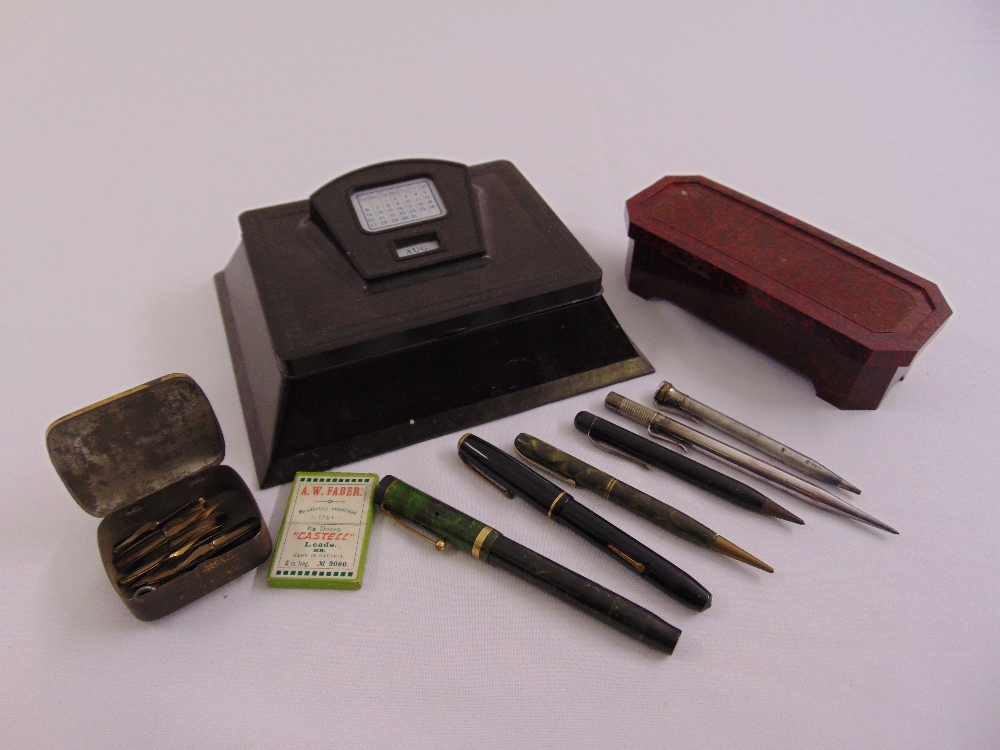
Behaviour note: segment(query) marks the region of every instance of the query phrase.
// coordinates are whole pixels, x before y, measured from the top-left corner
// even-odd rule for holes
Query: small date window
[[[362,229],[369,233],[380,232],[445,216],[448,212],[433,182],[427,178],[419,178],[402,182],[356,192],[351,195],[351,200]]]

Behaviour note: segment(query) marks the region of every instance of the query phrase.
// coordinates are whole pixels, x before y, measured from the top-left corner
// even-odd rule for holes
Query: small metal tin
[[[55,421],[46,431],[46,443],[51,461],[70,494],[83,510],[102,519],[97,531],[99,552],[111,583],[131,613],[142,621],[161,618],[262,564],[271,554],[271,538],[256,502],[245,482],[233,468],[220,465],[225,453],[223,434],[210,404],[201,388],[187,375],[172,373],[84,408]],[[113,547],[143,525],[161,518],[201,497],[225,517],[228,529],[249,520],[260,520],[258,532],[162,584],[135,589],[117,584],[121,576],[112,559]]]

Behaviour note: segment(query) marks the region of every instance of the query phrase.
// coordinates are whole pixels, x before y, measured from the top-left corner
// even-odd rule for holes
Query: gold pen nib
[[[717,536],[710,548],[731,558],[747,564],[770,573],[774,572],[773,568],[721,536]]]

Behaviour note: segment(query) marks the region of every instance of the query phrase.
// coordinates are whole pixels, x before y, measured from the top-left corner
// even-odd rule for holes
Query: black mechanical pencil
[[[580,411],[573,422],[577,428],[597,442],[609,446],[711,492],[726,501],[760,514],[800,524],[804,521],[750,486],[724,474],[586,411]]]

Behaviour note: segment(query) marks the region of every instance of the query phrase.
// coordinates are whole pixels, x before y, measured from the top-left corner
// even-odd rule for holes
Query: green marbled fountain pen
[[[480,561],[505,570],[568,603],[625,634],[665,653],[672,653],[681,631],[635,603],[505,537],[496,530],[388,474],[377,484],[373,500],[392,516],[402,517],[441,537],[435,544],[439,550],[449,544],[467,552]]]
[[[520,433],[514,443],[516,451],[527,460],[559,476],[572,485],[585,488],[646,519],[669,532],[701,547],[709,549],[770,573],[774,572],[771,567],[688,515],[638,489],[627,484],[573,456],[531,435]]]

